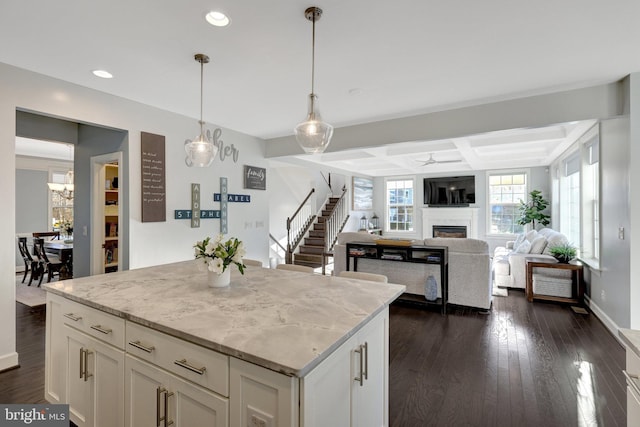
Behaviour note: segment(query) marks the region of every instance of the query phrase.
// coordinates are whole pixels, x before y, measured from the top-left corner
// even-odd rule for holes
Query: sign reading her
[[[244,188],[247,189],[266,190],[266,169],[264,168],[257,167],[246,165],[244,167]]]

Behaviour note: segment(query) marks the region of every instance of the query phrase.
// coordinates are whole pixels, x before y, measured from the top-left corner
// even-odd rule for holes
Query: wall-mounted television
[[[432,207],[453,206],[467,206],[475,202],[475,176],[456,176],[454,177],[446,177],[424,178],[424,204]]]

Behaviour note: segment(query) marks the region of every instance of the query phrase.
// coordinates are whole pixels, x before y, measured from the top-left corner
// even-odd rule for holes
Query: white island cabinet
[[[192,262],[131,271],[53,283],[47,286],[47,314],[45,398],[52,403],[69,403],[71,420],[79,426],[229,426],[236,427],[383,426],[388,425],[388,304],[404,291],[403,286],[264,269],[249,271],[244,276],[232,275],[232,285],[226,290],[210,289],[191,268]],[[122,279],[123,287],[118,286],[117,276]]]
[[[626,347],[626,368],[623,372],[627,383],[627,426],[635,426],[640,425],[640,331],[628,329],[620,329],[619,334]]]

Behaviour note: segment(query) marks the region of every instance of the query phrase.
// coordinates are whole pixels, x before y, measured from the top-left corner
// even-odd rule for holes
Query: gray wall
[[[624,227],[627,232],[630,228],[629,195],[629,117],[601,121],[600,130],[601,206],[601,244],[600,271],[588,271],[586,277],[588,283],[587,290],[592,304],[602,311],[616,324],[621,327],[630,327],[630,239],[618,239],[618,227]]]
[[[48,189],[47,185],[48,179],[48,173],[44,171],[28,170],[18,169],[15,171],[16,177],[15,189],[16,193],[16,200],[15,209],[16,219],[15,230],[16,234],[26,234],[30,237],[32,232],[37,231],[49,231],[51,227],[47,224],[48,220]],[[16,266],[24,267],[23,261],[18,250],[16,248]]]

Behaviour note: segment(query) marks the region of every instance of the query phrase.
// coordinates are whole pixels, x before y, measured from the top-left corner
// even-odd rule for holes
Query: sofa
[[[550,248],[557,245],[568,243],[568,239],[562,234],[550,228],[543,228],[537,231],[533,230],[519,234],[514,241],[510,241],[503,247],[496,247],[494,251],[492,266],[495,283],[495,286],[509,288],[519,288],[524,289],[526,284],[526,260],[533,258],[539,259],[553,263],[558,262],[550,253]],[[555,274],[559,278],[564,278],[572,272],[569,271],[558,271],[549,274]]]
[[[492,294],[491,263],[488,244],[482,240],[466,238],[429,238],[424,240],[416,240],[412,243],[416,245],[439,246],[447,246],[449,267],[448,272],[448,303],[488,310],[491,306]],[[438,265],[402,262],[360,258],[358,262],[358,271],[387,275],[389,282],[402,284],[408,287],[406,293],[424,295],[427,277],[431,274],[439,281],[440,277]],[[342,271],[346,270],[346,243],[353,242],[374,242],[381,237],[365,233],[344,232],[339,234],[337,243],[334,248],[334,275],[338,275]],[[438,285],[438,297],[440,297],[440,290]]]

